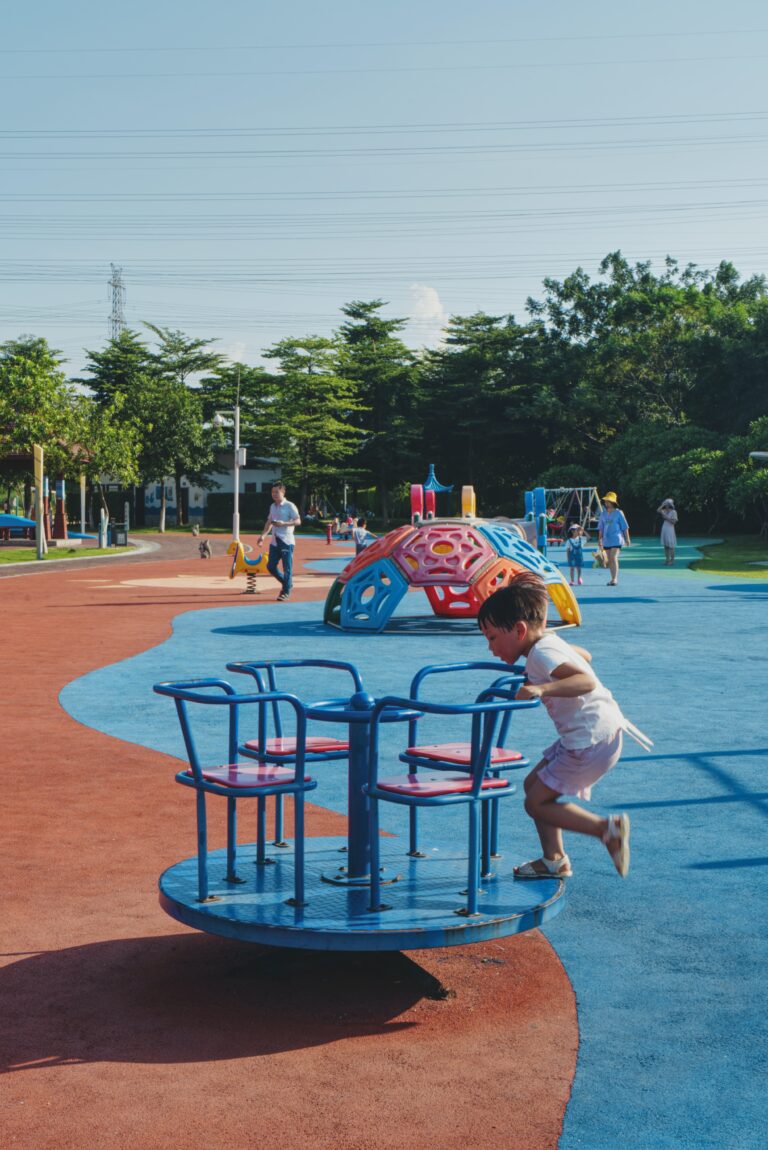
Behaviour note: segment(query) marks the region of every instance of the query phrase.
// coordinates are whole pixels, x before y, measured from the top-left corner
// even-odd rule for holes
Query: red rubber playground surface
[[[194,540],[176,537],[146,556],[2,571],[3,641],[3,831],[0,996],[4,1147],[48,1150],[295,1146],[360,1150],[396,1147],[549,1149],[557,1145],[576,1064],[578,1034],[574,995],[559,958],[539,931],[474,946],[396,955],[324,955],[262,949],[196,933],[174,923],[157,906],[156,877],[171,862],[191,854],[191,815],[186,793],[173,784],[175,760],[84,727],[62,710],[57,697],[66,684],[88,672],[128,658],[166,640],[176,614],[242,603],[243,580],[229,581],[223,541],[212,561],[200,563]],[[302,570],[305,562],[329,556],[324,541],[297,541],[297,583],[292,601],[323,601],[331,578]],[[312,805],[308,813],[308,834],[343,834],[343,816]],[[263,595],[244,602],[273,604],[276,585],[265,581]],[[211,845],[221,845],[222,826],[214,823]]]

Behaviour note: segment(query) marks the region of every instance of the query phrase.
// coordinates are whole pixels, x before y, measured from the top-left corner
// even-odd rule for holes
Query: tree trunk
[[[133,485],[133,523],[136,528],[144,527],[146,522],[145,513],[145,490],[143,485]]]
[[[385,481],[380,480],[378,487],[378,491],[382,514],[382,526],[386,529],[388,525],[390,516],[389,497],[388,487]]]
[[[182,473],[177,471],[174,478],[175,482],[176,512],[176,526],[180,527],[185,525],[185,519],[182,500],[182,487],[181,483]]]
[[[167,507],[166,484],[165,476],[163,477],[161,485],[161,496],[160,515],[158,527],[159,533],[165,533],[166,527],[166,511]]]

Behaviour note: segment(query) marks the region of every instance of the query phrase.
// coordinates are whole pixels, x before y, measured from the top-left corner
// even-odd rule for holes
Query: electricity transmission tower
[[[110,264],[112,274],[109,284],[111,291],[112,308],[109,323],[109,339],[117,339],[126,326],[124,314],[125,288],[122,279],[122,268],[114,264]]]

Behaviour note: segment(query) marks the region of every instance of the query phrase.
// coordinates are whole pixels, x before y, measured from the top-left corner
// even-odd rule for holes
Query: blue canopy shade
[[[447,492],[453,491],[453,485],[443,485],[436,479],[434,464],[430,464],[428,476],[423,485],[424,491]]]

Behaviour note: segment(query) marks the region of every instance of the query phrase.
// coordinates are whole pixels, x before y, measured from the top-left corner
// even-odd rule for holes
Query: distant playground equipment
[[[38,560],[44,558],[49,546],[76,546],[83,540],[97,537],[86,533],[86,477],[82,474],[79,479],[81,532],[74,532],[69,529],[66,510],[66,486],[64,477],[60,476],[55,480],[53,490],[55,497],[52,510],[51,479],[45,472],[45,454],[42,446],[34,444],[31,451],[10,453],[0,458],[0,473],[26,473],[34,476],[34,519],[11,514],[3,515],[0,525],[0,541],[9,542],[14,538],[36,543]],[[106,512],[102,510],[98,539],[99,547],[105,547],[109,541],[114,546],[127,546],[128,518],[128,503],[125,507],[125,523],[107,526]],[[109,530],[112,539],[106,539]]]
[[[544,511],[547,517],[547,541],[549,545],[560,545],[564,544],[568,527],[573,524],[578,524],[585,531],[595,530],[598,518],[602,510],[602,505],[597,489],[593,487],[563,487],[555,488],[534,489],[544,492]]]
[[[14,539],[35,540],[36,520],[13,514],[1,513],[0,518],[0,540],[7,541]]]
[[[258,576],[268,575],[267,563],[268,554],[264,552],[254,559],[249,559],[246,554],[244,546],[240,540],[233,539],[227,550],[227,554],[234,556],[230,571],[229,579],[233,579],[239,574],[244,573],[246,577],[246,586],[242,594],[255,594],[259,592],[256,582]]]
[[[33,542],[36,537],[36,531],[37,525],[35,520],[18,515],[3,513],[0,516],[0,541],[19,540]],[[85,539],[96,539],[96,535],[68,530],[66,538],[66,542],[79,541]]]
[[[347,565],[330,588],[325,604],[324,623],[346,630],[382,632],[410,585],[424,589],[434,614],[446,618],[475,618],[483,601],[521,571],[534,571],[544,579],[562,623],[578,625],[582,619],[577,601],[560,570],[529,539],[538,535],[533,517],[522,520],[476,518],[475,494],[472,487],[462,488],[462,518],[436,518],[434,507],[435,486],[413,485],[411,489],[412,524],[394,529],[371,544]],[[542,526],[538,534],[546,548],[546,526]],[[543,499],[543,489],[537,489],[536,505]]]

